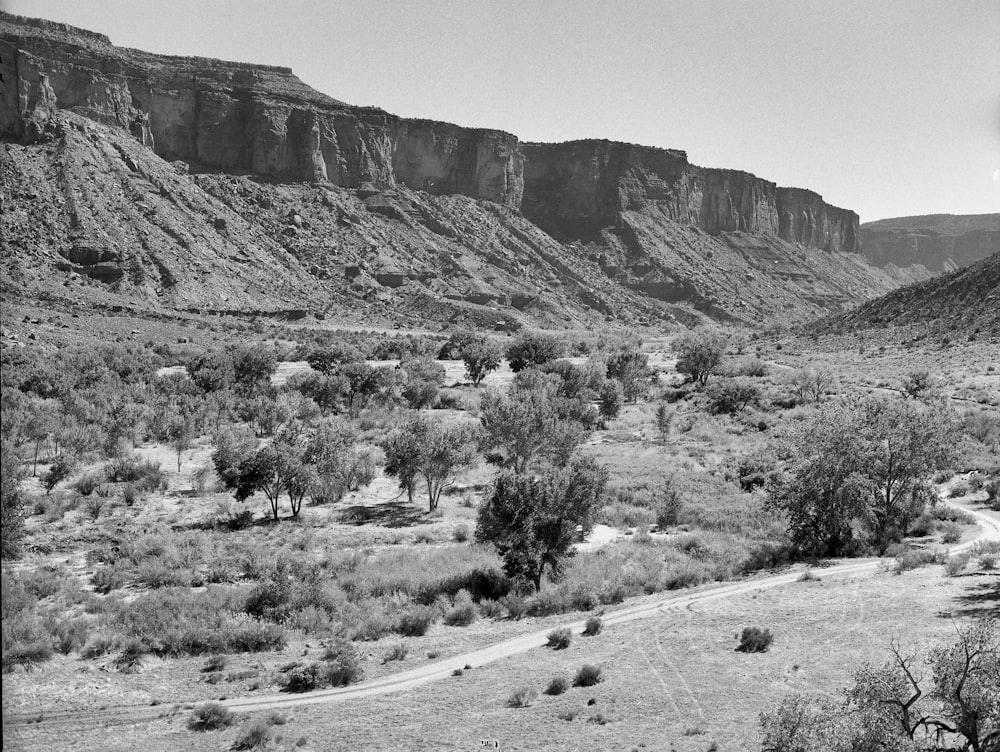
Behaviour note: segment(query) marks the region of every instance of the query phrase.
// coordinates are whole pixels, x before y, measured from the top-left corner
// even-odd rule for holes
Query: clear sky
[[[108,34],[115,44],[159,52],[285,65],[317,90],[352,104],[376,105],[396,114],[506,130],[529,142],[603,138],[686,150],[695,164],[743,169],[786,186],[809,187],[832,203],[858,211],[863,221],[915,214],[1000,212],[1000,2],[993,0],[705,0],[626,2],[607,0],[0,0],[5,11],[62,21]]]

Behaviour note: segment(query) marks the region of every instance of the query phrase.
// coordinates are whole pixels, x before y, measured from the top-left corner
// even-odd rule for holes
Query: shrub
[[[600,667],[590,664],[585,664],[579,669],[574,677],[573,685],[577,687],[588,687],[596,685],[602,681],[602,671]]]
[[[525,687],[516,691],[508,698],[507,703],[508,707],[517,708],[524,708],[529,706],[537,699],[538,693],[536,689],[532,687]]]
[[[101,486],[101,478],[97,475],[92,473],[88,473],[79,478],[73,485],[74,489],[83,496],[88,497]]]
[[[954,577],[963,573],[969,562],[969,557],[965,555],[961,555],[959,556],[954,556],[947,559],[944,564],[946,576]]]
[[[528,609],[528,603],[525,598],[515,593],[511,593],[502,598],[502,603],[511,619],[518,620],[524,617]]]
[[[193,710],[191,719],[189,723],[189,728],[196,731],[206,731],[217,730],[228,727],[233,724],[233,713],[217,702],[210,702],[198,706]]]
[[[323,677],[328,686],[343,686],[360,681],[363,677],[363,671],[357,651],[350,642],[339,640],[332,643],[325,648],[322,658],[325,665],[325,670]]]
[[[570,629],[566,628],[557,628],[549,633],[547,637],[547,646],[556,650],[565,649],[569,647],[572,641],[572,634]]]
[[[951,544],[956,543],[961,539],[962,529],[960,525],[954,522],[945,522],[940,525],[941,537],[942,542],[946,544]]]
[[[270,717],[256,719],[248,723],[241,727],[240,731],[231,749],[236,750],[253,750],[262,748],[269,742],[271,735],[271,728],[273,723]]]
[[[769,630],[756,627],[745,627],[742,631],[740,638],[740,642],[736,650],[739,652],[751,653],[766,652],[769,648],[773,640],[773,637]]]
[[[210,657],[202,669],[202,672],[206,673],[222,671],[227,664],[228,659],[226,655],[218,654]]]
[[[545,694],[553,696],[563,694],[569,687],[569,680],[562,676],[558,676],[551,679],[545,691]]]
[[[383,664],[395,661],[404,661],[408,653],[408,647],[403,643],[397,643],[389,648],[383,656],[382,661]]]
[[[32,671],[36,665],[51,659],[53,652],[51,644],[45,640],[26,643],[17,643],[4,647],[2,655],[2,673],[10,673],[15,667],[20,666],[27,672]]]
[[[451,626],[467,626],[476,620],[477,610],[468,591],[463,589],[458,592],[455,597],[453,607],[444,615],[444,624]]]
[[[425,634],[435,618],[435,610],[429,606],[414,606],[407,610],[400,616],[395,631],[404,636],[421,636]]]
[[[78,619],[55,619],[50,617],[45,620],[45,626],[52,638],[53,647],[62,654],[68,655],[75,649],[80,647],[86,643],[89,633],[88,623],[84,620]]]
[[[518,336],[508,348],[506,354],[511,370],[516,373],[533,366],[539,366],[562,356],[565,349],[563,341],[556,336],[544,333],[533,333],[527,332]]]
[[[743,411],[746,407],[759,401],[760,391],[756,385],[739,379],[726,379],[710,386],[706,392],[709,402],[710,409],[713,413],[734,415]]]
[[[586,621],[583,634],[587,636],[596,636],[602,631],[603,625],[602,619],[598,616],[590,616]]]
[[[52,464],[47,472],[42,476],[41,481],[47,495],[56,487],[54,486],[70,477],[76,469],[76,460],[72,457],[68,455],[60,455]]]

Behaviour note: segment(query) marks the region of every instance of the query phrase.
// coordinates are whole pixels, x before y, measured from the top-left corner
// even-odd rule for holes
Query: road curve
[[[279,694],[228,699],[220,703],[233,711],[241,713],[305,705],[337,702],[405,691],[451,676],[454,671],[467,665],[478,667],[544,646],[552,626],[473,651],[403,672],[346,687],[314,691],[306,694]],[[85,727],[135,724],[178,713],[182,709],[178,703],[167,706],[120,706],[115,708],[4,714],[4,725],[12,728],[31,725],[47,728],[63,728],[69,731]],[[672,595],[604,614],[602,619],[605,626],[620,624],[699,604],[790,584],[799,579],[801,572],[796,571],[713,586],[700,591]],[[1000,517],[946,502],[974,517],[980,528],[980,534],[976,539],[948,548],[948,555],[961,554],[981,542],[1000,541]],[[815,576],[822,578],[869,573],[886,563],[887,559],[867,558],[846,560],[811,570]],[[563,625],[578,634],[583,630],[585,620],[579,620]]]
[[[249,712],[268,709],[343,701],[403,691],[451,676],[456,669],[462,669],[467,665],[477,667],[544,646],[553,627],[516,637],[493,645],[403,672],[346,687],[314,691],[307,694],[277,694],[226,700],[222,704],[234,712]],[[604,615],[602,619],[605,626],[615,625],[698,604],[789,584],[799,579],[801,572],[797,571],[767,577],[718,585],[695,593],[677,594],[651,602],[624,608]],[[949,555],[957,555],[984,541],[1000,541],[1000,520],[988,514],[951,504],[973,516],[980,526],[981,534],[977,539],[948,548]],[[874,571],[887,560],[876,558],[852,560],[813,570],[814,575],[821,578],[860,574]],[[576,634],[582,633],[585,623],[583,619],[563,625]]]

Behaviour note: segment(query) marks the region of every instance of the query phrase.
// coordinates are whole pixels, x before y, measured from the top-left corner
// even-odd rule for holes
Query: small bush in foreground
[[[551,679],[545,691],[545,694],[554,696],[564,693],[569,687],[569,680],[562,676],[558,676]]]
[[[263,748],[270,739],[271,735],[272,719],[269,717],[265,718],[260,718],[246,724],[242,727],[237,738],[232,747],[233,750],[251,750]]]
[[[16,666],[22,666],[26,672],[30,672],[39,664],[51,659],[53,652],[51,645],[46,640],[22,644],[15,644],[4,648],[2,658],[2,673],[11,673]]]
[[[961,555],[959,556],[954,556],[946,560],[944,564],[946,576],[954,577],[963,573],[969,562],[969,557],[966,555]]]
[[[591,616],[586,620],[583,635],[588,636],[596,636],[602,631],[603,625],[602,619],[598,616]]]
[[[550,632],[547,637],[547,646],[557,650],[568,648],[572,641],[572,634],[569,628],[559,628]]]
[[[408,647],[403,643],[399,643],[390,647],[388,651],[383,656],[382,662],[383,664],[395,661],[404,661],[408,653]]]
[[[455,598],[453,606],[444,616],[444,623],[449,626],[467,626],[475,620],[477,615],[477,609],[468,592],[464,590],[460,590]]]
[[[190,729],[198,731],[207,731],[216,730],[228,727],[233,723],[233,713],[219,703],[211,702],[200,705],[194,709],[189,725]]]
[[[507,703],[508,707],[517,708],[524,708],[530,706],[537,698],[538,694],[537,690],[531,687],[527,687],[519,689],[508,698]]]
[[[596,685],[602,681],[602,671],[600,667],[590,664],[584,664],[577,672],[573,681],[573,686],[580,687],[588,687]]]
[[[751,653],[766,652],[769,648],[773,640],[773,637],[769,630],[756,627],[745,627],[742,632],[740,638],[740,645],[735,649],[739,652]]]

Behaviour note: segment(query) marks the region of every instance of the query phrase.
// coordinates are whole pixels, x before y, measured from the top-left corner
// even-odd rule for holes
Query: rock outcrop
[[[251,173],[289,181],[328,181],[343,187],[393,188],[402,184],[434,194],[461,194],[517,208],[521,200],[522,158],[516,137],[501,131],[465,128],[432,121],[407,120],[374,108],[352,107],[308,88],[286,68],[157,55],[114,47],[105,36],[55,23],[0,14],[0,55],[5,94],[0,107],[0,134],[28,140],[38,139],[54,109],[69,109],[99,121],[124,127],[166,160],[181,160],[208,170]]]
[[[921,265],[933,272],[946,272],[967,266],[1000,251],[1000,214],[968,215],[951,215],[943,214],[887,219],[865,224],[860,228],[865,254],[869,261],[879,267]]]
[[[684,152],[609,141],[589,140],[554,144],[527,143],[522,146],[526,160],[522,212],[543,227],[564,238],[588,240],[597,236],[602,229],[616,225],[622,211],[654,207],[672,221],[695,226],[711,234],[738,231],[773,237],[833,252],[859,252],[858,217],[854,212],[827,205],[817,193],[795,188],[779,188],[774,183],[742,171],[705,168],[690,164]]]

